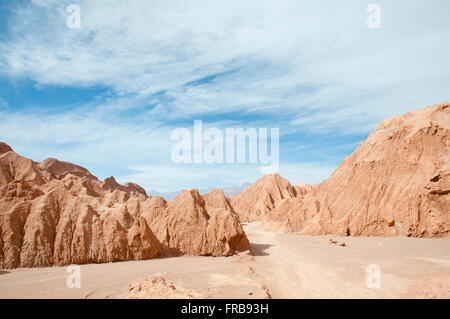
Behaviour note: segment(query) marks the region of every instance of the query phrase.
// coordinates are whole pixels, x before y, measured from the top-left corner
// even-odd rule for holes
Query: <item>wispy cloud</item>
[[[52,87],[65,88],[105,88],[100,96],[73,108],[57,112],[45,110],[45,105],[31,105],[19,111],[8,99],[6,111],[0,107],[2,121],[0,136],[24,154],[40,159],[46,154],[85,164],[102,176],[109,169],[125,177],[134,177],[146,185],[158,184],[161,190],[188,186],[209,187],[212,181],[199,177],[212,172],[217,175],[217,183],[244,183],[242,176],[254,179],[252,174],[229,175],[228,166],[216,168],[204,166],[192,177],[182,168],[170,165],[170,130],[203,117],[207,125],[221,127],[232,124],[248,127],[280,127],[282,136],[299,135],[299,144],[309,144],[318,137],[341,136],[341,144],[355,143],[384,118],[448,99],[450,42],[445,40],[450,30],[450,22],[447,17],[450,5],[446,0],[425,3],[421,1],[378,1],[382,9],[382,29],[371,30],[366,27],[366,8],[369,2],[359,1],[229,1],[77,1],[81,9],[81,29],[68,29],[66,23],[68,1],[36,0],[23,4],[10,4],[10,13],[6,18],[8,31],[0,36],[0,76],[10,81],[30,81],[35,88],[43,90]],[[282,145],[282,165],[297,165],[298,172],[308,172],[295,159],[309,157],[302,150],[292,151]],[[325,166],[306,182],[318,181],[338,163],[315,160],[315,164]],[[302,178],[295,170],[285,168],[286,175]],[[149,166],[136,176],[130,170]],[[156,176],[155,168],[167,175],[166,179]]]
[[[207,166],[203,165],[149,165],[143,166],[133,167],[134,172],[120,177],[119,181],[123,183],[131,180],[138,183],[147,189],[156,189],[161,192],[166,192],[175,191],[181,189],[219,187],[227,187],[239,185],[256,180],[260,175],[260,169],[258,165],[230,165],[223,167],[212,165]],[[314,184],[328,178],[334,170],[335,166],[322,163],[299,163],[297,164],[285,164],[281,165],[279,173],[289,179],[293,185],[299,181]],[[210,174],[214,170],[214,175]]]

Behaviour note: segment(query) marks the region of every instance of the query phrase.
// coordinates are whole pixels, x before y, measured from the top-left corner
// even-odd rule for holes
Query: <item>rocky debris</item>
[[[172,202],[167,202],[161,198],[148,198],[141,186],[131,183],[120,185],[112,176],[101,182],[85,168],[66,162],[50,159],[37,163],[16,154],[2,142],[1,149],[6,151],[0,155],[0,268],[33,267],[58,265],[108,262],[147,259],[165,255],[180,254],[228,256],[240,251],[249,249],[249,243],[236,215],[228,200],[221,191],[215,190],[202,197],[194,190],[184,192]]]
[[[337,241],[330,238],[329,241],[330,244],[336,244],[337,242]]]
[[[283,199],[296,197],[297,193],[296,188],[291,185],[289,181],[276,174],[266,174],[233,198],[231,200],[232,205],[239,216],[241,222],[245,222],[262,220],[262,218],[270,213]],[[298,188],[301,194],[307,191],[307,187],[298,186]]]
[[[127,291],[121,296],[118,298],[125,299],[192,299],[205,298],[206,296],[192,289],[183,287],[176,285],[172,282],[168,283],[163,274],[158,274],[148,278],[141,279],[130,283]]]
[[[419,237],[446,237],[450,235],[450,131],[450,103],[442,103],[382,121],[366,140],[360,144],[356,151],[346,158],[326,181],[314,186],[302,199],[292,198],[284,201],[265,217],[264,228],[288,231],[295,231],[308,234],[336,234],[344,236],[384,236],[403,235]]]
[[[176,299],[216,298],[223,299],[232,296],[237,296],[241,298],[264,299],[271,299],[270,291],[263,283],[261,278],[255,273],[230,273],[226,271],[206,274],[205,273],[201,281],[195,279],[196,275],[192,274],[194,277],[189,276],[182,278],[178,275],[167,273],[157,273],[148,278],[144,278],[131,282],[127,289],[123,294],[118,296],[118,298],[148,299],[165,299],[178,298]]]

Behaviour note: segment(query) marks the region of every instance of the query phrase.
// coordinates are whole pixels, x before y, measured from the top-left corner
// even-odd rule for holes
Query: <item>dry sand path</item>
[[[250,240],[255,255],[254,270],[264,281],[264,285],[268,287],[273,297],[280,298],[450,298],[450,239],[431,239],[396,237],[363,237],[311,236],[288,233],[277,233],[260,230],[258,223],[245,225],[245,230]],[[368,275],[367,266],[377,264],[381,273],[380,288],[369,288],[366,283]],[[338,242],[334,244],[329,243],[330,238]],[[343,241],[347,246],[339,246]]]
[[[209,257],[187,256],[168,258],[100,264],[94,264],[80,265],[81,275],[81,288],[68,288],[66,283],[67,277],[71,274],[66,272],[66,267],[30,268],[22,268],[0,271],[0,298],[118,298],[127,290],[129,283],[136,280],[157,275],[163,275],[169,283],[173,282],[178,285],[190,288],[206,297],[228,298],[232,296],[239,298],[266,298],[266,292],[260,287],[260,283],[251,272],[249,265],[251,256],[242,255],[230,257]]]
[[[66,281],[68,274],[65,267],[33,268],[22,268],[10,270],[0,270],[0,298],[118,298],[127,290],[129,283],[138,279],[163,274],[168,282],[174,282],[177,286],[189,288],[205,297],[220,298],[345,298],[433,298],[437,297],[450,298],[450,239],[389,238],[367,237],[308,236],[291,233],[277,233],[260,230],[258,222],[243,226],[250,240],[254,256],[245,254],[229,257],[195,257],[187,256],[115,263],[81,265],[81,288],[67,288]],[[366,267],[371,264],[379,265],[381,272],[381,288],[368,288],[366,284]],[[335,245],[328,243],[330,237],[338,241]],[[346,242],[345,248],[338,245],[342,242]]]

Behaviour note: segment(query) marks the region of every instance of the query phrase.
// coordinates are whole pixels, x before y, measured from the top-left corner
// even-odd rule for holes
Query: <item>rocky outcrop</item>
[[[119,184],[115,179],[112,175],[111,177],[105,179],[105,180],[102,185],[103,190],[114,191],[119,190],[128,193],[132,193],[136,195],[142,195],[145,197],[147,196],[146,191],[140,186],[136,184],[128,182],[123,185]]]
[[[206,296],[190,288],[186,288],[167,281],[163,274],[157,274],[149,278],[143,278],[130,283],[126,292],[119,297],[122,299],[190,299],[205,298]]]
[[[254,221],[260,220],[278,205],[283,199],[295,197],[297,193],[296,189],[291,185],[289,181],[276,174],[266,174],[259,179],[236,196],[231,201],[232,205],[239,216],[241,222]]]
[[[306,196],[307,193],[311,191],[312,187],[311,185],[298,182],[300,183],[295,184],[294,186],[295,192],[296,190],[296,195],[295,197],[301,200],[302,199]]]
[[[167,254],[172,255],[186,254],[195,255],[229,256],[236,252],[250,249],[248,240],[240,224],[238,217],[221,190],[215,189],[202,196],[195,190],[184,190],[172,201],[168,203],[162,198],[152,198],[145,203],[144,214],[151,228],[156,230],[156,235],[164,247]]]
[[[8,145],[2,142],[0,142],[0,155],[1,155],[8,152],[13,151],[13,149]]]
[[[161,198],[149,198],[141,186],[131,183],[120,185],[113,177],[107,178],[104,182],[100,181],[85,168],[66,162],[50,159],[37,163],[18,155],[2,144],[3,152],[0,156],[0,268],[31,267],[58,265],[109,262],[152,258],[172,254],[182,254],[228,256],[237,251],[249,249],[249,244],[236,215],[223,194],[216,191],[201,197],[196,190],[183,192],[177,199],[169,203]]]
[[[325,234],[330,233],[355,236],[374,236],[401,235],[421,237],[441,237],[450,235],[450,103],[443,103],[382,121],[354,153],[343,161],[329,179],[315,186],[302,198],[289,199],[277,206],[264,220],[265,228],[300,232],[310,234]]]
[[[124,203],[118,203],[112,207],[105,206],[102,202],[102,198],[90,196],[88,192],[83,192],[80,186],[83,182],[73,175],[67,175],[59,184],[55,185],[51,182],[40,187],[33,186],[26,182],[12,182],[2,189],[2,195],[0,201],[0,235],[3,245],[2,250],[3,254],[0,258],[0,267],[4,268],[45,266],[70,264],[95,263],[153,258],[162,254],[162,249],[161,245],[152,232],[144,218],[136,211],[128,211]],[[80,183],[66,183],[71,179],[76,180]]]
[[[98,179],[92,175],[88,170],[80,166],[67,162],[60,161],[53,158],[49,158],[38,164],[38,167],[44,172],[49,173],[48,179],[54,178],[61,179],[68,174],[71,174],[80,177],[86,177]]]
[[[130,182],[126,182],[128,183],[123,184],[124,190],[129,193],[141,194],[142,195],[147,196],[147,194],[144,188],[137,184]]]
[[[4,186],[11,182],[17,181],[28,182],[38,186],[43,184],[47,181],[42,171],[38,167],[36,163],[29,159],[27,159],[18,155],[12,151],[3,153],[0,157],[0,187]]]

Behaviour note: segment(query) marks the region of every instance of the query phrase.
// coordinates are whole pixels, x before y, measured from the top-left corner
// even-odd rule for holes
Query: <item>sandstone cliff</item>
[[[314,186],[303,198],[295,198],[284,200],[264,220],[264,228],[315,234],[325,234],[330,233],[355,236],[401,235],[423,237],[450,236],[450,103],[443,103],[382,121],[366,140],[360,144],[356,151],[346,158],[326,181]]]
[[[108,178],[103,182],[99,180],[84,168],[67,162],[50,159],[37,163],[18,155],[6,144],[0,142],[0,268],[28,267],[121,261],[137,259],[147,259],[172,254],[212,255],[217,256],[230,255],[237,251],[249,249],[248,241],[229,202],[219,190],[201,197],[196,190],[182,192],[173,202],[167,203],[163,199],[147,197],[144,188],[132,183],[121,185],[112,177]],[[157,237],[151,228],[156,230]]]
[[[248,240],[240,224],[239,219],[222,190],[215,189],[202,196],[195,189],[181,191],[179,195],[172,201],[168,203],[160,197],[149,199],[145,204],[144,214],[151,228],[156,230],[156,235],[162,244],[167,254],[176,255],[180,254],[224,256],[231,255],[238,251],[250,249]]]
[[[289,181],[276,174],[268,174],[263,176],[232,199],[230,199],[233,207],[239,216],[241,222],[254,221],[260,220],[270,212],[279,203],[284,199],[295,197],[297,193],[296,189],[291,185]],[[304,190],[306,194],[306,188],[302,189],[302,195]]]

